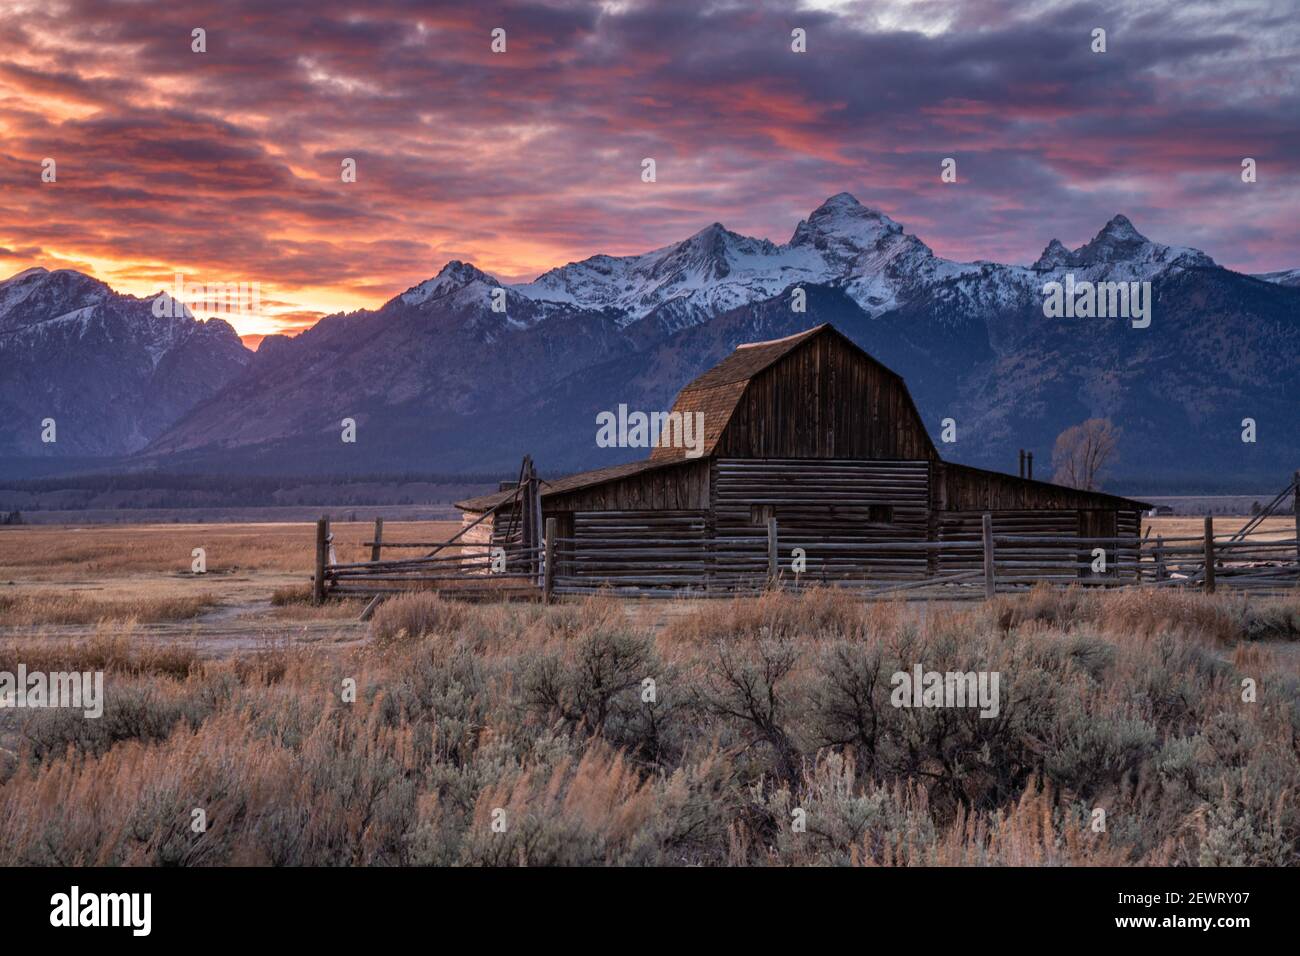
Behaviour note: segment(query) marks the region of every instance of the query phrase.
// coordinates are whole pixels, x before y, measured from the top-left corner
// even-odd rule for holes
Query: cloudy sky
[[[263,331],[300,329],[326,312],[376,306],[458,257],[506,279],[522,279],[597,252],[627,255],[679,240],[712,222],[781,243],[824,197],[843,190],[890,215],[946,257],[1030,263],[1053,236],[1076,247],[1120,211],[1153,240],[1201,248],[1226,266],[1248,272],[1300,267],[1300,30],[1294,0],[1134,0],[1130,3],[973,0],[766,3],[761,0],[503,4],[381,0],[225,0],[219,3],[0,0],[0,276],[38,265],[91,272],[121,291],[144,294],[169,286],[176,271],[197,282],[259,281],[270,319],[235,323],[253,342]],[[957,158],[958,184],[940,183],[940,159]],[[1259,182],[1241,183],[1241,158],[1258,160]],[[790,51],[792,29],[807,30],[807,54]],[[207,31],[207,53],[191,53],[191,30]],[[1107,30],[1107,53],[1091,53],[1091,31]],[[640,181],[644,157],[657,160],[658,182]],[[491,31],[506,29],[507,53],[491,53]],[[357,183],[339,180],[344,158],[357,160]],[[41,183],[41,162],[57,162],[57,183]]]

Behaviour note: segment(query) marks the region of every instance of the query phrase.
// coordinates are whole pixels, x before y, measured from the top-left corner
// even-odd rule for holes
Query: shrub
[[[392,601],[372,627],[377,650],[323,642],[308,650],[269,646],[228,661],[203,659],[196,646],[155,644],[126,627],[102,627],[90,641],[21,640],[5,645],[0,658],[40,670],[105,669],[105,716],[92,721],[70,711],[0,711],[0,865],[438,864],[443,865],[943,865],[1300,864],[1300,687],[1287,634],[1294,604],[1159,596],[1144,611],[1139,594],[1039,593],[984,606],[854,605],[843,593],[772,594],[755,601],[672,607],[660,633],[636,623],[646,610],[607,598],[561,605],[461,606],[421,593]],[[981,718],[976,708],[900,708],[890,702],[894,672],[934,670],[1000,674],[998,715]],[[343,678],[356,681],[356,702],[340,699]],[[1244,677],[1256,681],[1257,701],[1242,701]],[[189,826],[196,807],[208,817],[203,834]],[[1104,833],[1091,829],[1097,809],[1106,811]],[[654,701],[642,699],[644,679],[655,680]],[[793,810],[803,811],[806,830],[793,829]]]
[[[467,622],[468,610],[463,603],[442,599],[436,594],[416,592],[395,597],[380,605],[371,621],[370,632],[372,640],[380,646],[402,643],[428,636],[452,636]]]

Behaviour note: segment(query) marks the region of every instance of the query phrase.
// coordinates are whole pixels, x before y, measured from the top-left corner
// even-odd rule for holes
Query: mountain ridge
[[[175,420],[129,452],[133,467],[162,467],[181,460],[195,467],[268,468],[291,461],[334,472],[410,467],[475,471],[506,466],[528,450],[546,467],[580,468],[616,463],[621,450],[595,449],[589,417],[622,402],[648,409],[666,407],[682,384],[742,341],[791,334],[822,321],[835,322],[867,350],[904,376],[936,438],[941,417],[957,417],[963,441],[940,449],[946,457],[1005,470],[1017,447],[1034,447],[1045,463],[1058,431],[1094,414],[1111,414],[1126,431],[1119,474],[1166,473],[1178,461],[1188,476],[1241,466],[1243,477],[1269,475],[1300,454],[1288,389],[1300,390],[1300,290],[1291,281],[1298,270],[1250,277],[1222,268],[1200,250],[1152,242],[1121,214],[1073,250],[1053,237],[1031,266],[944,260],[892,218],[840,192],[799,221],[786,244],[744,236],[715,222],[676,243],[633,256],[594,256],[547,271],[528,283],[506,283],[460,259],[373,309],[329,315],[295,338],[272,338],[236,372],[176,415]],[[1052,321],[1043,316],[1043,285],[1069,273],[1081,281],[1151,281],[1155,312],[1153,329],[1135,331],[1123,320]],[[1269,421],[1268,445],[1248,460],[1224,438],[1250,409]],[[347,447],[338,439],[342,418],[358,422],[358,443]],[[94,290],[68,279],[70,303],[82,302]],[[804,288],[809,311],[792,312],[792,288]],[[0,331],[6,322],[5,285],[0,282]],[[504,290],[504,313],[492,308],[497,290]]]

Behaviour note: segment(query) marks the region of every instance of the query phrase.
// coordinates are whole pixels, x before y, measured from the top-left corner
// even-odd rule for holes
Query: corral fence
[[[768,518],[765,556],[757,568],[750,538],[691,541],[682,537],[637,537],[627,531],[605,538],[581,537],[548,539],[547,555],[554,554],[558,569],[551,583],[551,594],[613,593],[641,597],[707,597],[822,587],[846,588],[861,597],[990,598],[995,594],[1022,591],[1039,584],[1112,588],[1152,587],[1194,589],[1210,593],[1222,588],[1262,591],[1284,591],[1300,587],[1300,545],[1295,538],[1275,539],[1258,533],[1215,535],[1212,518],[1206,517],[1203,535],[1182,537],[1086,537],[998,532],[993,514],[984,514],[979,532],[970,540],[864,542],[802,541],[796,536],[783,537],[776,518]],[[576,549],[586,549],[585,560]]]
[[[370,596],[372,606],[393,593],[424,589],[463,599],[523,598],[548,601],[557,596],[604,593],[647,598],[708,598],[817,587],[842,588],[864,598],[983,599],[1040,585],[1115,588],[1173,588],[1213,593],[1218,589],[1281,593],[1300,588],[1300,541],[1260,533],[1258,521],[1231,535],[1216,535],[1212,518],[1206,516],[1202,535],[1174,537],[1150,536],[1078,537],[999,530],[994,514],[984,514],[978,530],[949,540],[870,543],[782,535],[778,520],[769,516],[759,550],[754,537],[709,537],[687,518],[664,534],[661,522],[652,536],[628,518],[612,513],[579,528],[581,535],[561,537],[554,517],[541,523],[528,498],[536,493],[536,481],[523,480],[515,497],[535,519],[493,543],[465,543],[462,532],[445,542],[384,543],[381,518],[376,520],[370,561],[341,564],[328,562],[328,521],[318,524],[316,601],[332,596]],[[433,549],[418,558],[383,559],[383,548]]]
[[[329,519],[323,516],[317,523],[312,603],[320,604],[329,597],[370,597],[361,619],[367,619],[381,601],[395,594],[416,590],[433,591],[472,600],[541,599],[547,583],[547,563],[541,529],[540,482],[531,458],[525,458],[512,495],[443,542],[383,541],[383,518],[376,518],[372,540],[362,543],[371,548],[370,561],[343,563],[335,562]],[[465,536],[483,521],[499,513],[503,519],[487,543],[468,541]],[[426,551],[417,557],[384,558],[383,549]]]

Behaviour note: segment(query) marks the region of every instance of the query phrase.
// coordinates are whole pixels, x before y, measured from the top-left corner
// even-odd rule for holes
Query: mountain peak
[[[35,267],[19,273],[0,283],[0,331],[10,330],[18,326],[41,321],[101,303],[117,296],[105,282],[77,271],[65,269],[50,271],[42,267]]]
[[[829,197],[810,214],[807,220],[801,222],[796,229],[792,244],[800,238],[800,230],[842,234],[846,229],[860,234],[864,229],[873,233],[902,233],[902,227],[884,213],[864,205],[848,192],[842,192]]]
[[[844,208],[861,207],[862,205],[852,194],[846,191],[842,191],[827,198],[818,208],[818,210],[829,208]]]
[[[474,281],[483,281],[494,285],[499,284],[496,279],[485,273],[472,264],[459,260],[449,260],[438,273],[436,279],[451,279],[463,284]]]
[[[898,250],[908,245],[924,246],[904,234],[903,227],[885,214],[864,205],[846,191],[830,196],[805,219],[799,222],[788,244],[791,249],[813,251],[836,269],[848,268],[850,263],[861,261],[861,257],[888,256],[888,249]]]
[[[12,283],[17,283],[36,276],[49,275],[49,270],[43,267],[37,266],[18,273],[0,282],[0,287]]]
[[[738,234],[733,233],[719,222],[714,222],[690,236],[685,242],[699,244],[716,242],[728,237],[741,238]]]
[[[1032,268],[1040,270],[1054,268],[1069,264],[1071,256],[1070,252],[1058,239],[1052,238],[1037,261],[1033,264]]]
[[[472,264],[457,260],[449,260],[435,276],[409,289],[399,297],[406,305],[420,305],[433,299],[441,298],[476,283],[480,283],[493,287],[500,286],[498,280],[482,271]]]
[[[1167,246],[1150,240],[1139,232],[1125,215],[1117,214],[1108,221],[1092,240],[1072,251],[1053,238],[1032,268],[1041,271],[1061,268],[1100,269],[1101,273],[1150,277],[1169,268],[1210,267],[1216,265],[1211,258],[1196,249]]]
[[[1125,215],[1117,214],[1109,220],[1098,235],[1097,238],[1107,237],[1117,241],[1130,241],[1147,242],[1146,237],[1136,230],[1131,221]]]

